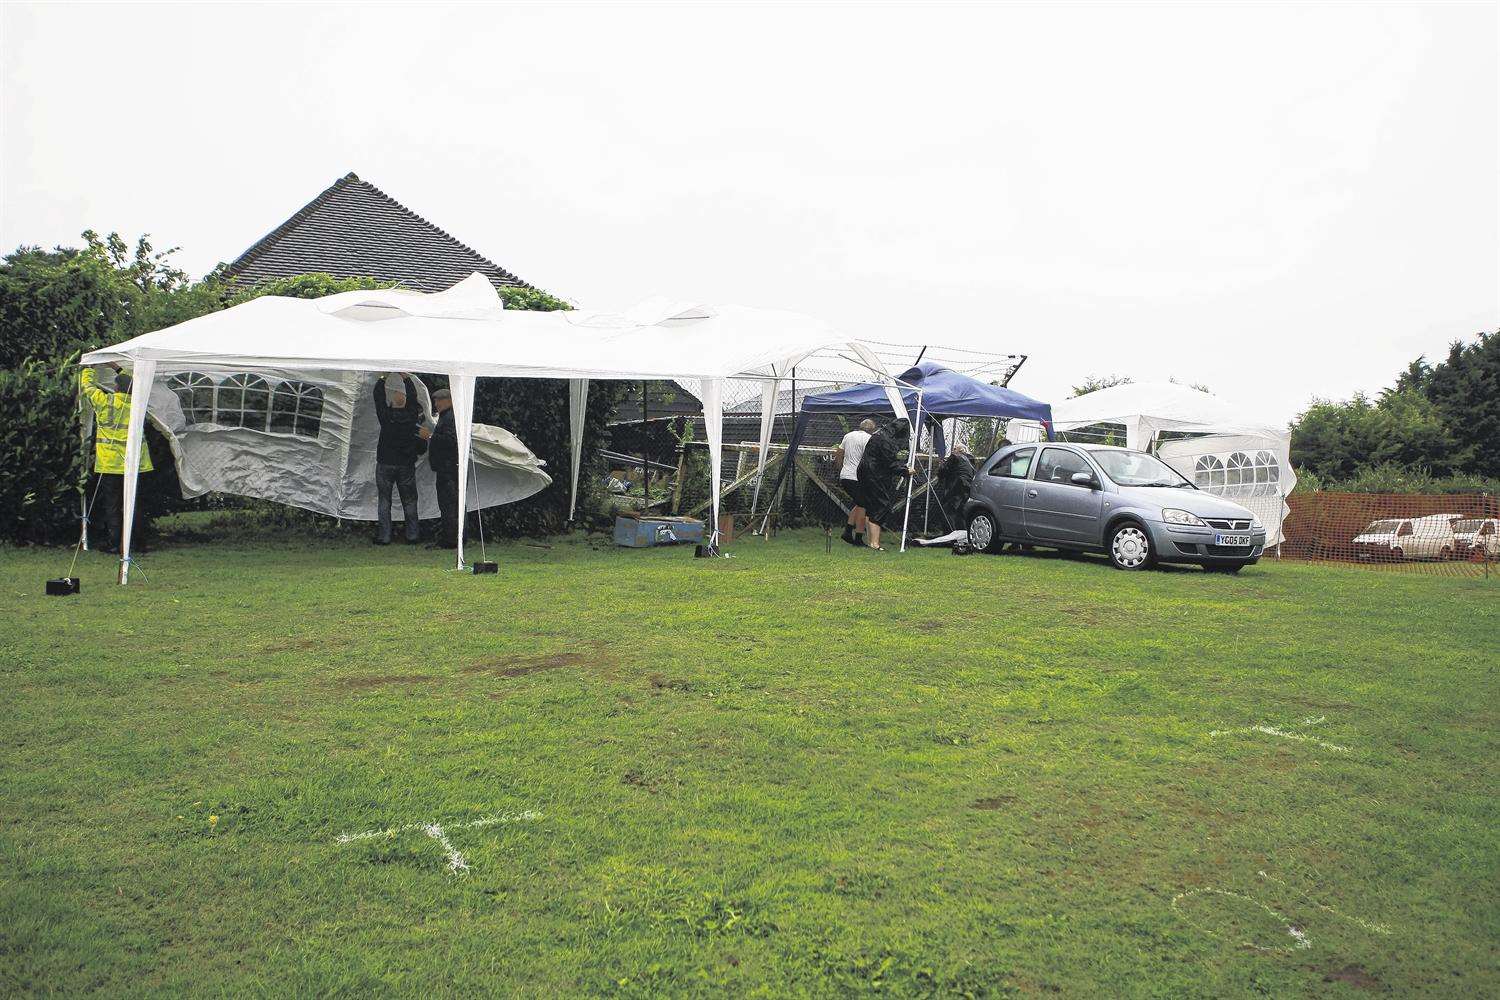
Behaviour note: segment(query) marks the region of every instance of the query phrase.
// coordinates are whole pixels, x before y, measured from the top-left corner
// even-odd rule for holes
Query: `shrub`
[[[6,471],[0,478],[0,510],[5,511],[5,533],[12,541],[49,543],[76,540],[85,474],[83,442],[78,431],[76,373],[68,358],[61,366],[40,360],[23,361],[15,368],[0,370],[0,464]]]
[[[1298,481],[1294,492],[1299,493],[1322,491],[1373,494],[1457,494],[1488,493],[1500,495],[1500,480],[1480,476],[1463,474],[1435,477],[1423,470],[1410,468],[1394,463],[1384,463],[1379,465],[1358,467],[1351,477],[1339,479],[1325,479],[1310,470],[1298,470]]]
[[[481,378],[476,383],[474,421],[498,425],[514,433],[544,462],[553,484],[529,499],[486,511],[484,521],[485,534],[498,537],[533,536],[561,532],[566,521],[570,483],[571,455],[568,381],[551,379]],[[602,506],[603,499],[599,481],[608,468],[597,450],[608,440],[607,419],[629,384],[622,381],[590,381],[583,441],[584,456],[580,471],[579,519]]]

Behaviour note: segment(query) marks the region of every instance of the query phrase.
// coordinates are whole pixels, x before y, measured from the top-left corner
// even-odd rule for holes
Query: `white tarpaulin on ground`
[[[1210,393],[1169,382],[1124,383],[1052,404],[1054,430],[1062,432],[1100,423],[1124,424],[1127,448],[1146,450],[1157,434],[1163,431],[1246,434],[1276,437],[1290,434],[1286,429],[1256,415],[1250,414]],[[1006,435],[1011,441],[1040,440],[1040,428],[1025,421],[1011,421]]]
[[[218,492],[269,500],[343,519],[376,520],[375,449],[379,431],[372,391],[381,376],[366,372],[164,364],[159,364],[149,397],[149,417],[171,445],[184,498]],[[509,430],[476,424],[473,431],[473,481],[468,492],[469,511],[522,500],[551,484],[541,462]],[[438,517],[434,474],[428,461],[420,458],[416,467],[420,518]],[[414,377],[417,399],[429,428],[435,423],[429,388]]]
[[[802,314],[729,305],[707,306],[655,299],[628,311],[529,312],[503,310],[497,292],[477,273],[444,292],[429,294],[400,290],[354,291],[312,300],[266,296],[87,354],[83,364],[118,362],[133,367],[138,380],[150,383],[158,366],[178,372],[209,364],[223,368],[435,373],[449,376],[460,437],[460,494],[464,504],[469,436],[462,432],[471,421],[474,377],[699,380],[706,399],[722,400],[722,381],[733,377],[774,378],[819,350],[845,347],[868,359],[889,382],[880,361],[821,321]],[[129,576],[128,530],[133,504],[142,412],[132,415],[125,482],[126,534],[122,548],[122,581]],[[718,406],[710,417],[709,441],[719,440]],[[717,528],[719,481],[712,483],[713,529]],[[901,412],[900,396],[890,389],[893,412]],[[461,519],[459,562],[463,559]]]

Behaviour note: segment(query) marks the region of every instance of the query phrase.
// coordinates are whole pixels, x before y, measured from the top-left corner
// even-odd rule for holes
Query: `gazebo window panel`
[[[167,380],[167,386],[179,400],[185,421],[189,425],[214,422],[215,383],[208,375],[197,372],[184,372],[170,376]]]
[[[1270,496],[1279,494],[1280,469],[1278,461],[1274,453],[1268,450],[1260,450],[1255,457],[1255,478],[1257,495]]]
[[[292,380],[277,383],[271,395],[270,418],[270,431],[277,433],[316,438],[320,430],[324,398],[322,389],[310,383]]]
[[[267,430],[270,407],[270,387],[268,382],[260,376],[250,373],[239,373],[227,377],[218,387],[215,398],[215,413],[214,422],[222,426],[244,428],[263,431]]]
[[[1195,466],[1194,482],[1197,487],[1203,490],[1214,493],[1222,493],[1225,487],[1226,479],[1224,464],[1216,455],[1204,455],[1199,458]]]

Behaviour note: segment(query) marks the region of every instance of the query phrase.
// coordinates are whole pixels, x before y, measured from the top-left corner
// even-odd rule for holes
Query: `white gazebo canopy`
[[[818,319],[798,313],[730,305],[714,306],[652,298],[624,312],[597,311],[537,312],[504,310],[497,294],[486,278],[475,273],[444,292],[428,294],[402,290],[353,291],[311,300],[266,296],[87,354],[82,364],[118,363],[132,368],[140,399],[146,400],[158,365],[202,364],[293,369],[435,373],[449,377],[459,441],[459,510],[466,510],[474,384],[478,376],[569,379],[570,385],[573,508],[576,498],[584,410],[589,379],[671,380],[696,382],[701,388],[712,475],[712,544],[717,542],[724,382],[743,377],[767,382],[766,397],[774,401],[777,384],[797,365],[821,353],[837,352],[866,366],[868,381],[885,385],[895,414],[904,412],[895,384],[874,352]],[[128,581],[130,539],[146,406],[134,406],[130,416],[124,488],[121,583]],[[458,563],[463,566],[463,521],[460,517]]]
[[[1123,424],[1126,431],[1126,447],[1143,451],[1161,431],[1253,435],[1275,438],[1286,435],[1286,429],[1201,390],[1169,382],[1140,382],[1122,384],[1094,391],[1053,404],[1054,430],[1061,432],[1101,423]],[[1007,435],[1012,441],[1037,439],[1038,428],[1035,432],[1023,421],[1012,421]]]

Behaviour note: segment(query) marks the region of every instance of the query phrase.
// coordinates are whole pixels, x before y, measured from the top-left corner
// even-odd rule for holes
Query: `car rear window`
[[[1035,448],[1025,448],[1017,451],[997,462],[990,474],[996,476],[1025,479],[1028,475],[1035,453]]]

